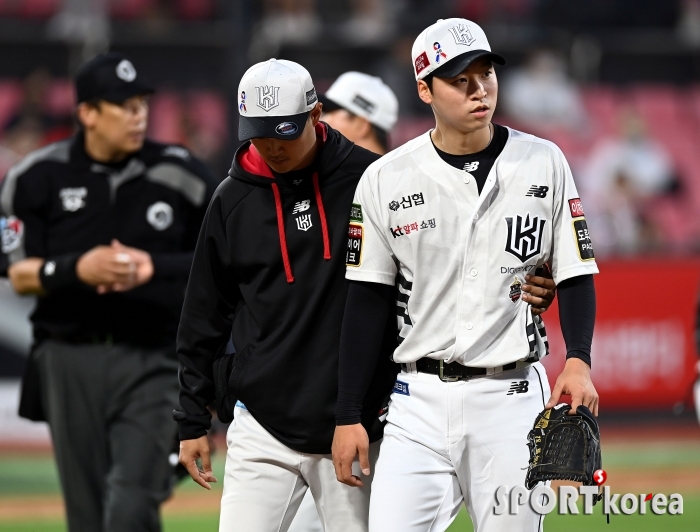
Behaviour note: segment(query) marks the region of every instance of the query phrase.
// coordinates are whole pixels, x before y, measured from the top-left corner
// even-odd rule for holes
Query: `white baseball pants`
[[[221,532],[288,532],[308,488],[314,499],[318,516],[325,532],[367,532],[371,477],[363,477],[365,486],[359,489],[341,484],[336,478],[331,455],[307,454],[297,452],[283,445],[265,430],[245,408],[236,407],[235,418],[228,430],[227,439],[228,448],[226,461],[219,530]],[[373,471],[379,448],[379,442],[370,445],[370,459]],[[355,473],[360,476],[359,461],[352,466]]]
[[[476,532],[533,532],[541,530],[541,517],[530,509],[529,505],[521,506],[517,515],[494,515],[495,495],[498,486],[523,486],[529,459],[527,435],[550,395],[545,369],[539,362],[528,367],[504,372],[495,376],[473,378],[467,381],[444,383],[435,375],[401,372],[396,379],[406,385],[397,388],[406,393],[393,393],[372,487],[369,524],[369,532],[441,532],[447,529],[458,513],[464,500]]]

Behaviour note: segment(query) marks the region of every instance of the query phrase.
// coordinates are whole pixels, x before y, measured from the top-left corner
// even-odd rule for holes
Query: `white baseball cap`
[[[488,56],[494,62],[501,65],[505,64],[505,59],[501,56],[492,52],[485,34],[482,28],[474,22],[460,18],[441,19],[424,30],[415,40],[412,50],[413,67],[416,80],[420,80],[431,74],[441,77],[449,78],[459,75],[471,62],[480,57]]]
[[[264,62],[258,63],[249,68],[243,76],[239,85],[239,140],[243,141],[253,138],[275,138],[283,140],[294,140],[301,135],[310,112],[319,101],[309,72],[299,64],[285,60],[270,59]]]
[[[374,125],[387,132],[392,130],[398,120],[398,100],[394,93],[380,78],[366,74],[352,71],[341,75],[337,79],[320,99],[324,106],[324,112],[330,112],[341,108],[364,118]]]

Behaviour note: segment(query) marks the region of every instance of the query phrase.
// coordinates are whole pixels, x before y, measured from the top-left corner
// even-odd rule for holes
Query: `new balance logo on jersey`
[[[507,393],[509,395],[527,393],[528,391],[529,382],[526,380],[522,381],[513,381]]]
[[[300,216],[296,218],[296,222],[298,230],[306,231],[312,227],[312,222],[310,214],[306,214]]]
[[[477,170],[479,165],[479,161],[473,161],[475,162],[465,163],[463,169],[463,170],[467,172],[473,172]]]
[[[309,209],[311,200],[303,200],[295,203],[292,214],[297,214],[297,213],[305,211]]]
[[[542,186],[532,185],[526,194],[527,197],[545,198],[549,188],[548,186]]]
[[[523,263],[540,253],[541,243],[546,220],[541,220],[537,217],[530,217],[529,212],[524,219],[520,214],[515,217],[506,217],[505,219],[507,226],[507,239],[505,251],[511,254],[517,258]]]

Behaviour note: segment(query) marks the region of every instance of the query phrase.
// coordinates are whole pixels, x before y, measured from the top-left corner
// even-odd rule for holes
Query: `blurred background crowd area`
[[[0,0],[0,175],[31,150],[72,133],[73,92],[70,77],[81,62],[109,48],[128,53],[143,76],[160,88],[152,99],[150,133],[155,140],[183,143],[208,163],[223,178],[237,143],[237,83],[247,66],[270,57],[293,59],[308,67],[321,93],[342,71],[357,70],[380,76],[396,92],[400,102],[400,121],[390,140],[395,147],[432,127],[431,109],[417,98],[410,58],[411,46],[419,31],[437,19],[460,15],[483,25],[494,49],[506,56],[509,65],[499,71],[500,95],[495,121],[551,139],[563,149],[576,176],[599,257],[659,254],[690,254],[700,249],[700,217],[694,215],[700,207],[700,150],[694,146],[700,133],[700,0],[422,0]]]

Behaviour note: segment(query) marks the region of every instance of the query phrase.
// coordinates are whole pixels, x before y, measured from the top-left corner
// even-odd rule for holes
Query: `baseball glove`
[[[530,458],[525,485],[528,490],[534,488],[538,482],[558,479],[576,481],[590,486],[597,485],[592,476],[595,471],[602,468],[599,427],[595,418],[585,406],[578,406],[576,415],[567,415],[571,407],[565,402],[550,409],[545,409],[537,417],[533,428],[528,435],[528,445],[530,452]]]

